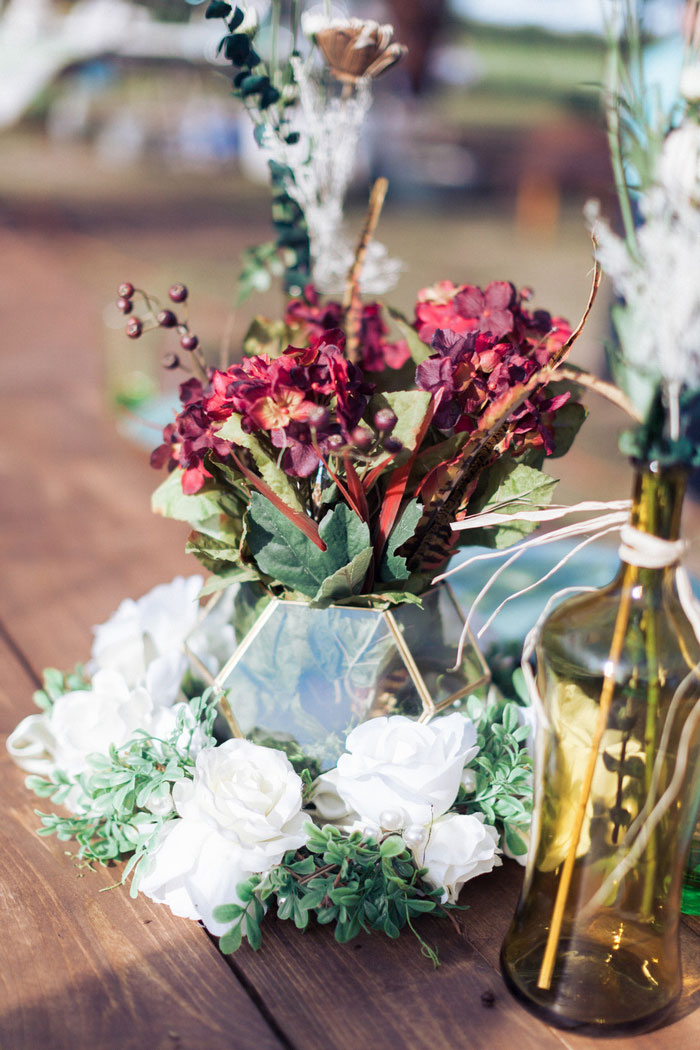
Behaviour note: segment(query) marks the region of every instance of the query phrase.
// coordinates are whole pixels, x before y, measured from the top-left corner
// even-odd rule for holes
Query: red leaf
[[[365,492],[359,477],[349,456],[345,455],[343,458],[349,493],[353,502],[353,508],[365,522],[369,522],[369,509]]]
[[[408,460],[394,471],[389,480],[379,517],[375,538],[375,564],[379,565],[387,540],[396,521],[404,495],[409,477],[421,445],[440,402],[440,393],[429,404],[423,421],[417,435],[414,449]]]
[[[327,546],[320,537],[316,523],[311,519],[299,511],[295,510],[288,505],[260,478],[245,466],[232,450],[231,455],[237,467],[253,486],[275,506],[284,516],[304,533],[321,551],[327,550]]]

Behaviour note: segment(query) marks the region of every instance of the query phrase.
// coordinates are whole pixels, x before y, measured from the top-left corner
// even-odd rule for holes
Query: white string
[[[464,649],[473,617],[480,603],[502,574],[508,569],[528,550],[598,530],[595,539],[610,531],[617,531],[627,519],[629,501],[624,501],[627,509],[600,515],[587,521],[574,523],[529,539],[504,550],[488,551],[467,559],[454,568],[433,578],[432,586],[478,561],[507,557],[506,561],[494,571],[473,601],[463,627],[458,644],[455,665],[449,670],[457,670],[462,664]],[[566,554],[544,578],[550,578],[570,556]],[[563,508],[558,511],[558,516],[562,517],[577,508]],[[529,589],[541,583],[541,579],[534,583]],[[517,520],[517,515],[512,515],[511,520]]]
[[[625,524],[620,531],[621,542],[619,548],[619,553],[621,560],[638,567],[649,569],[660,569],[679,563],[687,550],[688,546],[687,542],[683,540],[671,541],[642,531],[629,524]]]
[[[563,566],[589,544],[594,542],[606,535],[617,530],[615,525],[586,538],[560,559],[560,561],[537,580],[518,591],[506,597],[496,608],[478,631],[477,637],[480,638],[485,631],[489,628],[496,617],[509,602],[520,597],[529,592],[548,580]]]
[[[570,506],[556,505],[543,509],[533,510],[515,514],[506,514],[495,512],[483,512],[469,516],[451,524],[452,531],[460,531],[481,528],[493,525],[507,524],[516,520],[532,522],[541,522],[555,520],[572,513],[588,513],[595,511],[629,510],[631,506],[631,500],[619,500],[617,501],[585,501]]]

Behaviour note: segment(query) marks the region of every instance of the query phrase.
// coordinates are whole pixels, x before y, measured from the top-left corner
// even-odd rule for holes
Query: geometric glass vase
[[[403,714],[424,722],[489,681],[489,670],[471,635],[458,662],[458,643],[465,619],[448,584],[442,583],[422,596],[422,607],[409,602],[384,610],[341,605],[313,606],[306,602],[270,599],[248,610],[248,615],[234,614],[232,621],[237,645],[220,673],[211,682],[220,694],[219,708],[229,734],[284,749],[292,760],[320,772],[333,768],[345,748],[346,735],[359,723],[378,715]]]

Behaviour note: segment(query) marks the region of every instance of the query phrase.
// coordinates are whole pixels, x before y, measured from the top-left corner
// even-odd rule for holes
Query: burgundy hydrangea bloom
[[[460,334],[475,332],[489,333],[494,339],[520,344],[526,340],[544,350],[547,359],[554,349],[562,345],[571,336],[571,328],[563,318],[554,318],[545,310],[528,311],[525,306],[531,295],[530,289],[522,289],[519,293],[510,282],[497,281],[489,283],[484,290],[472,285],[455,286],[452,282],[445,281],[419,291],[415,311],[415,327],[424,342],[430,343],[438,330],[451,331]]]
[[[321,456],[352,443],[352,433],[362,417],[374,388],[366,382],[361,370],[344,357],[344,333],[336,330],[323,333],[306,348],[289,347],[278,358],[272,359],[263,354],[245,359],[224,371],[214,370],[206,390],[198,380],[190,379],[180,387],[183,408],[176,421],[164,429],[164,442],[152,455],[151,462],[155,467],[180,465],[184,468],[183,489],[189,493],[198,491],[210,475],[204,464],[207,452],[226,460],[232,449],[231,443],[216,436],[220,423],[237,414],[244,432],[267,432],[272,446],[285,450],[281,465],[289,475],[307,477],[319,466]]]
[[[150,461],[152,466],[159,469],[167,464],[170,471],[177,466],[183,467],[182,487],[185,494],[195,494],[212,475],[205,467],[204,460],[208,452],[213,451],[220,459],[226,459],[231,451],[230,443],[218,438],[202,405],[203,388],[199,380],[191,379],[180,386],[180,397],[184,407],[174,423],[168,424],[163,431],[163,443],[153,451]]]
[[[380,303],[365,303],[363,309],[360,334],[361,367],[366,371],[379,372],[386,368],[399,369],[408,359],[411,353],[404,339],[393,343],[387,341],[388,328],[383,320]],[[305,287],[303,298],[289,300],[284,322],[292,326],[301,326],[308,338],[317,338],[325,332],[340,328],[343,318],[343,306],[335,301],[322,302],[314,286],[308,283]]]
[[[513,308],[516,304],[516,294],[514,286],[508,282],[496,281],[489,283],[484,291],[474,286],[466,285],[455,295],[454,306],[458,316],[474,320],[478,331],[490,333],[493,338],[498,340],[513,331],[514,323]]]
[[[515,386],[526,383],[548,358],[552,351],[544,352],[542,347],[525,340],[518,345],[504,340],[496,342],[491,334],[476,332],[461,334],[438,330],[433,339],[434,355],[419,365],[416,371],[416,386],[442,398],[433,420],[439,430],[471,433],[478,429],[481,417],[486,408]],[[529,447],[543,447],[548,454],[554,449],[553,415],[569,398],[568,392],[549,399],[542,391],[535,391],[511,417],[508,428],[500,447],[518,453]]]

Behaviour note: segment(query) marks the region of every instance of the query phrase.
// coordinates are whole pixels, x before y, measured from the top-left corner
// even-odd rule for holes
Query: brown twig
[[[638,422],[642,422],[643,418],[632,401],[621,389],[614,385],[606,382],[589,373],[568,368],[560,367],[551,375],[551,381],[556,381],[560,379],[571,381],[595,392],[620,408]]]
[[[376,180],[371,191],[369,204],[362,233],[357,247],[354,260],[348,275],[344,300],[346,340],[346,355],[351,362],[358,361],[362,314],[362,304],[359,288],[360,279],[368,248],[376,228],[388,188],[388,180],[382,177]]]

